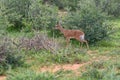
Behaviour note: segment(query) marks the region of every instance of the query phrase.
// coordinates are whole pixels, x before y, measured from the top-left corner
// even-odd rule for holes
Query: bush
[[[0,32],[1,34],[4,33],[4,32],[7,28],[9,24],[9,23],[6,17],[5,17],[3,12],[5,8],[5,6],[3,6],[3,5],[0,1]]]
[[[85,72],[83,72],[82,77],[83,78],[85,78],[85,80],[89,80],[87,79],[94,80],[119,80],[120,76],[118,74],[117,76],[117,71],[116,70],[113,66],[111,67],[107,67],[107,69],[101,70],[95,68],[91,68],[90,70],[90,68]]]
[[[99,78],[99,80],[103,79],[104,74],[102,73],[104,72],[101,72],[96,69],[92,69],[88,70],[88,71],[83,73],[82,76],[88,78],[88,77],[92,80],[98,80]]]
[[[43,4],[49,3],[48,4],[57,6],[59,9],[64,9],[65,5],[63,4],[67,2],[64,0],[64,3],[63,0],[43,0]]]
[[[88,0],[90,1],[84,0],[43,0],[43,3],[48,3],[52,5],[56,5],[59,9],[65,9],[66,10],[67,9],[71,11],[77,11],[75,10],[79,9],[80,5],[79,7],[79,2],[83,4],[87,4],[82,1],[92,2],[93,6],[95,4],[96,7],[102,10],[102,12],[104,12],[108,14],[108,15],[112,15],[118,17],[116,16],[120,16],[120,9],[119,11],[120,7],[120,3],[119,5],[120,1],[120,0]]]
[[[32,22],[32,25],[31,25],[33,29],[37,29],[35,30],[42,29],[51,29],[52,25],[53,27],[57,19],[57,15],[58,9],[56,7],[49,5],[44,5],[39,2],[39,0],[35,0],[35,2],[34,0],[30,6],[29,13],[28,11],[29,17],[29,21]]]
[[[107,17],[106,16],[103,12],[102,14],[100,9],[99,11],[98,7],[97,9],[94,3],[93,5],[94,2],[87,1],[83,1],[83,2],[79,4],[80,8],[80,12],[78,9],[77,12],[70,13],[64,20],[65,24],[64,22],[65,27],[74,29],[82,29],[82,31],[84,31],[86,35],[86,37],[85,37],[89,42],[90,43],[94,43],[103,39],[109,35],[107,34],[109,29],[109,25],[108,27],[107,23],[105,23]]]
[[[15,68],[21,66],[23,66],[24,62],[23,61],[23,57],[22,56],[17,54],[18,52],[14,47],[13,49],[13,44],[12,43],[9,39],[4,37],[0,37],[0,41],[1,39],[0,44],[0,65],[1,63],[0,68],[0,75],[5,73],[9,68]]]
[[[102,11],[102,12],[106,12],[109,16],[110,15],[117,17],[120,16],[120,0],[94,0],[96,4],[96,7],[100,8]]]
[[[9,26],[8,24],[8,30],[15,30],[20,31],[22,29],[27,29],[24,31],[31,31],[32,28],[37,29],[35,30],[48,28],[50,29],[53,25],[57,18],[57,12],[58,12],[56,7],[49,5],[44,5],[42,4],[42,0],[16,0],[18,1],[14,0],[2,0],[0,1],[2,5],[3,7],[4,5],[4,9],[2,11],[3,14],[4,12],[3,16],[6,17],[6,18],[10,24]]]
[[[17,31],[22,29],[23,26],[24,28],[24,24],[22,23],[22,19],[25,18],[29,17],[28,16],[28,12],[30,3],[30,0],[16,0],[18,1],[14,0],[2,0],[0,1],[4,7],[3,13],[5,14],[3,16],[7,17],[7,19],[11,25],[8,26],[8,30],[17,30]]]
[[[60,10],[64,9],[64,10],[68,9],[72,11],[75,11],[77,9],[77,5],[80,0],[43,0],[43,3],[49,3],[49,4],[57,6]]]

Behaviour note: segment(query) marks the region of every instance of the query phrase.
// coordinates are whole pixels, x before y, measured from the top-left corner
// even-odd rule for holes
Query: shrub
[[[88,71],[83,73],[82,76],[85,77],[85,75],[87,80],[88,77],[93,80],[103,79],[104,74],[96,69],[92,69],[88,70]]]
[[[6,17],[5,17],[3,12],[5,8],[5,5],[4,7],[1,1],[0,4],[0,32],[1,34],[4,33],[4,32],[8,26],[9,24],[9,23]]]
[[[42,34],[39,33],[35,33],[37,34],[33,34],[35,35],[31,38],[24,37],[20,38],[18,44],[18,48],[23,49],[27,50],[25,51],[29,50],[33,50],[38,51],[44,49],[51,52],[51,53],[55,53],[59,48],[59,47],[58,43],[53,40],[52,40],[46,36],[47,35],[40,33]]]
[[[76,10],[78,6],[78,2],[82,0],[44,0],[42,1],[44,5],[45,4],[47,3],[48,4],[57,6],[59,9],[60,10],[65,10],[76,11]]]
[[[106,19],[106,16],[103,12],[102,14],[100,9],[99,11],[98,7],[97,9],[94,3],[93,5],[94,2],[86,1],[84,1],[79,4],[80,8],[81,9],[76,12],[71,13],[68,15],[67,16],[64,20],[65,24],[64,22],[65,27],[74,29],[82,29],[82,31],[84,31],[86,35],[86,37],[85,37],[89,42],[90,43],[94,43],[103,39],[108,36],[109,25],[108,27],[107,23],[105,23]]]
[[[102,10],[102,12],[106,12],[109,16],[110,15],[117,17],[120,16],[120,0],[94,0],[96,4],[96,6]]]
[[[86,71],[82,73],[82,78],[84,78],[86,80],[119,80],[120,77],[119,72],[117,69],[118,69],[119,61],[117,64],[115,60],[115,63],[114,61],[110,62],[112,61],[107,61],[101,64],[101,60],[100,62],[94,62],[96,63],[93,62],[90,66],[89,64],[86,68]]]
[[[14,0],[1,0],[2,3],[4,7],[3,13],[5,14],[2,16],[6,16],[7,18],[7,19],[11,25],[9,25],[8,30],[21,30],[22,28],[23,26],[24,28],[24,23],[23,25],[22,20],[23,18],[27,18],[28,14],[27,16],[28,12],[30,3],[30,0],[16,0],[18,1]]]
[[[57,18],[57,8],[53,6],[49,5],[43,5],[41,0],[16,0],[18,1],[14,0],[2,0],[0,1],[4,7],[4,10],[2,10],[4,14],[3,16],[5,16],[10,24],[9,26],[8,24],[8,30],[15,30],[20,31],[22,29],[27,29],[24,31],[31,31],[32,27],[33,28],[37,30],[40,29],[51,28],[51,25],[52,27]]]
[[[28,11],[29,17],[29,21],[33,22],[32,23],[32,25],[31,25],[33,29],[37,29],[35,30],[42,29],[51,29],[52,26],[54,26],[55,22],[57,19],[57,15],[58,9],[56,7],[49,5],[44,5],[39,2],[39,0],[35,0],[35,2],[34,0],[30,6],[29,13]]]
[[[120,1],[118,0],[88,0],[90,1],[85,0],[84,1],[90,2],[94,2],[92,3],[94,6],[94,3],[96,7],[102,10],[102,12],[104,12],[108,14],[108,15],[112,15],[118,17],[116,16],[120,16],[120,9],[119,11],[120,7],[120,4],[119,6]],[[71,11],[76,11],[79,7],[79,2],[83,3],[81,4],[87,4],[83,2],[83,0],[43,0],[43,3],[48,3],[52,5],[56,5],[59,9],[67,9]]]
[[[1,63],[0,68],[0,75],[5,73],[7,69],[8,70],[10,68],[15,68],[21,66],[23,66],[24,62],[23,61],[23,57],[22,56],[17,54],[18,53],[17,50],[16,51],[14,47],[13,49],[13,44],[12,43],[9,39],[4,37],[0,37],[0,65]]]
[[[57,6],[59,9],[64,9],[65,5],[63,4],[67,2],[64,0],[65,1],[61,0],[45,0],[41,1],[43,2],[43,4],[49,3],[48,4]]]

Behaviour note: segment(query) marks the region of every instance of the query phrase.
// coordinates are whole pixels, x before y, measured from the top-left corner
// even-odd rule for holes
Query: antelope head
[[[56,25],[55,24],[55,29],[61,30],[60,29],[62,28],[60,23],[58,21]]]

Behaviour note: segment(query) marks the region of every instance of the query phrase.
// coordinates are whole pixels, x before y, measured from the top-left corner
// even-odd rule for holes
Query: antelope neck
[[[64,32],[64,28],[60,27],[59,31],[60,30],[63,34]]]

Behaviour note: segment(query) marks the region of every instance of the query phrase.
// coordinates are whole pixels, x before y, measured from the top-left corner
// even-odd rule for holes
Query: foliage
[[[27,18],[28,15],[27,14],[30,3],[30,0],[21,0],[23,1],[19,0],[15,1],[17,0],[1,0],[2,3],[4,7],[5,7],[3,11],[4,15],[2,15],[7,17],[7,19],[11,25],[8,25],[8,27],[11,31],[11,29],[15,30],[19,30],[23,28],[21,27],[24,27],[24,23],[23,25],[22,20],[24,18]]]
[[[7,38],[3,37],[0,37],[0,65],[1,63],[0,68],[0,74],[4,74],[6,70],[8,70],[10,68],[15,68],[23,65],[24,64],[23,59],[23,57],[22,56],[17,54],[18,52],[19,51],[15,50],[16,49],[12,47],[13,45],[11,41]]]
[[[77,9],[77,5],[80,0],[43,0],[44,3],[46,3],[57,6],[59,9],[63,9],[68,10],[66,9],[73,11],[75,11]]]
[[[22,71],[12,72],[10,72],[8,78],[7,76],[7,80],[84,80],[79,77],[74,76],[70,73],[73,73],[71,71],[67,71],[61,70],[55,73],[46,72],[42,72],[36,73],[35,71],[31,70],[25,70],[23,69]],[[70,74],[71,75],[66,75],[66,74]]]
[[[56,80],[56,76],[50,73],[37,73],[31,70],[24,70],[20,73],[17,72],[13,73],[9,73],[9,78],[8,76],[7,80]]]
[[[32,58],[37,62],[35,63],[32,64],[33,65],[34,64],[35,67],[35,64],[36,64],[37,67],[39,63],[41,65],[39,66],[54,64],[65,64],[80,63],[85,62],[89,60],[90,59],[89,56],[81,51],[77,50],[79,51],[75,50],[76,51],[70,51],[70,49],[65,49],[67,50],[60,50],[58,53],[54,54],[50,54],[50,52],[48,51],[43,50],[35,52],[36,51],[31,50],[26,53],[30,55],[27,56],[32,56]]]
[[[27,32],[30,31],[31,31],[31,29],[49,29],[47,28],[51,29],[52,25],[53,27],[57,19],[57,14],[58,10],[56,6],[57,6],[61,9],[73,11],[79,11],[83,12],[83,8],[82,10],[83,7],[87,8],[87,11],[85,8],[84,10],[86,13],[90,11],[93,11],[93,9],[98,10],[101,12],[98,12],[102,14],[103,12],[109,14],[107,15],[112,15],[117,17],[118,16],[120,15],[120,4],[119,6],[120,1],[118,0],[85,0],[16,0],[1,0],[0,3],[0,16],[2,12],[1,21],[6,23],[8,24],[2,24],[0,25],[7,26],[9,31],[16,29],[14,30],[20,31],[22,29]],[[95,16],[94,16],[94,17],[98,18]],[[69,13],[71,13],[70,11]],[[95,14],[94,12],[93,14]],[[92,7],[94,8],[91,8]],[[89,11],[88,10],[89,8]]]
[[[18,69],[16,73],[15,71],[13,72],[14,71],[7,73],[9,74],[7,78],[7,80],[23,80],[23,79],[27,80],[25,79],[30,80],[28,79],[35,80],[57,80],[55,79],[60,80],[119,80],[120,76],[119,73],[117,73],[115,65],[114,66],[111,62],[110,65],[105,62],[104,65],[105,68],[99,68],[97,66],[95,69],[94,65],[92,66],[93,65],[89,66],[89,64],[85,71],[80,74],[82,74],[81,76],[77,74],[78,76],[73,75],[76,74],[71,71],[65,70],[67,71],[61,70],[60,70],[54,73],[54,74],[49,72],[45,72],[37,73],[36,72],[32,70]],[[101,65],[101,62],[98,62],[98,64],[100,63]],[[105,67],[105,63],[107,66]]]
[[[102,12],[106,12],[109,16],[110,15],[117,17],[120,16],[120,0],[94,0],[96,5],[96,7],[100,8],[102,11]]]
[[[3,11],[5,10],[5,5],[4,7],[1,1],[0,6],[0,33],[4,33],[4,32],[7,28],[9,24],[8,20],[7,20],[6,16],[2,16],[4,15]]]
[[[9,71],[11,72],[6,75],[8,76],[7,80],[119,80],[120,78],[120,61],[119,57],[120,53],[119,46],[120,48],[120,40],[119,38],[120,34],[119,29],[110,35],[111,39],[107,40],[102,40],[106,37],[109,36],[108,33],[111,32],[112,28],[116,28],[120,27],[120,21],[119,19],[113,20],[113,18],[109,18],[107,17],[112,15],[112,16],[116,17],[120,16],[120,0],[4,0],[0,0],[0,75]],[[90,46],[90,50],[82,49],[82,50],[77,47],[80,45],[78,45],[74,47],[73,45],[66,48],[65,49],[64,44],[65,42],[63,38],[59,38],[55,39],[58,43],[60,39],[60,44],[63,44],[61,50],[55,50],[57,51],[53,54],[52,55],[49,49],[44,50],[44,48],[39,49],[41,51],[33,49],[34,48],[38,48],[41,43],[41,37],[33,37],[34,35],[33,29],[40,30],[44,29],[43,32],[47,29],[46,33],[47,32],[50,31],[55,25],[56,21],[58,21],[59,12],[58,9],[64,9],[60,11],[62,15],[62,11],[66,11],[65,12],[67,16],[66,17],[62,16],[63,20],[63,27],[71,29],[80,29],[84,31],[86,35],[86,39],[91,43],[93,43],[99,41],[98,46]],[[53,74],[48,72],[42,73],[37,73],[39,69],[44,66],[54,65],[75,64],[73,63],[78,63],[78,65],[81,65],[80,69],[73,71],[67,71],[61,70]],[[19,45],[26,45],[30,47],[32,46],[32,49],[24,50],[25,46],[21,49],[22,48],[18,48]],[[108,22],[106,22],[106,18],[110,19],[111,23],[115,24],[110,30]],[[52,42],[48,40],[49,41],[45,42],[49,46],[53,47],[52,46],[56,47],[54,42],[52,39]],[[30,69],[29,67],[25,68],[19,68],[24,65],[24,62],[26,62],[30,65]],[[24,39],[22,44],[17,44],[20,42],[19,37],[23,37],[24,36]],[[7,32],[5,32],[6,29],[10,31],[8,35],[12,38],[7,37]],[[22,32],[11,32],[11,30],[16,30]],[[95,60],[96,61],[98,61],[91,64],[88,64]],[[58,32],[57,30],[54,35],[55,37],[58,33]],[[46,41],[43,38],[42,42]],[[18,37],[14,40],[12,40],[16,37]],[[26,38],[25,36],[29,37],[30,38]],[[42,2],[46,1],[46,3]],[[79,63],[83,63],[82,65]],[[38,42],[39,44],[36,43]],[[35,45],[30,45],[33,44]],[[102,61],[105,60],[104,62]],[[79,72],[82,71],[84,72]],[[37,68],[37,72],[36,71]]]
[[[35,30],[42,29],[51,29],[52,25],[53,27],[57,19],[57,12],[58,12],[56,7],[49,5],[44,5],[39,2],[39,0],[34,0],[36,1],[32,1],[32,4],[30,6],[28,14],[29,14],[29,21],[32,21],[32,25],[31,25],[33,29],[37,29]]]
[[[47,3],[52,5],[56,5],[59,9],[70,10],[71,11],[75,11],[80,7],[79,4],[79,3],[86,4],[82,1],[85,1],[89,3],[90,2],[94,2],[92,3],[94,6],[94,3],[96,7],[102,10],[102,12],[104,12],[108,14],[108,15],[112,15],[118,17],[116,16],[120,16],[120,10],[119,12],[120,7],[119,3],[120,5],[120,1],[118,0],[88,0],[90,1],[86,0],[43,0],[43,3]]]
[[[94,43],[103,39],[108,36],[109,26],[105,21],[106,21],[106,16],[103,12],[102,14],[101,11],[97,8],[96,8],[95,4],[92,4],[95,2],[86,1],[81,2],[83,3],[79,3],[80,8],[80,12],[79,10],[76,12],[70,13],[64,20],[65,24],[64,22],[65,27],[67,27],[71,29],[80,29],[85,32],[86,36],[86,38],[90,43]]]
[[[98,63],[96,61],[95,65],[94,62],[92,67],[92,65],[87,67],[87,70],[86,71],[82,73],[82,78],[85,78],[85,80],[119,80],[119,78],[120,76],[116,74],[118,73],[116,70],[117,66],[116,68],[116,64],[115,66],[114,63],[109,62],[109,64],[106,62],[104,62],[101,68],[99,66],[101,65],[98,65],[99,64],[101,64],[100,60]],[[97,65],[98,67],[94,66],[96,65],[97,64]]]
[[[24,31],[31,31],[31,29],[40,29],[44,28],[42,29],[48,28],[50,29],[53,25],[57,18],[57,8],[51,5],[43,5],[41,1],[41,0],[16,0],[18,1],[14,0],[1,0],[1,2],[4,7],[4,9],[2,13],[4,13],[3,16],[7,18],[7,19],[10,24],[9,26],[8,24],[8,30],[15,30],[20,31],[22,29],[28,29],[26,30]]]
[[[38,51],[44,49],[51,52],[51,53],[55,53],[58,49],[59,48],[58,43],[57,43],[53,40],[52,40],[49,38],[47,38],[49,37],[44,34],[40,33],[34,33],[34,36],[30,37],[32,38],[28,37],[30,38],[25,37],[25,36],[19,39],[18,38],[19,42],[17,44],[17,48],[27,50],[25,51],[29,50],[33,50]]]

